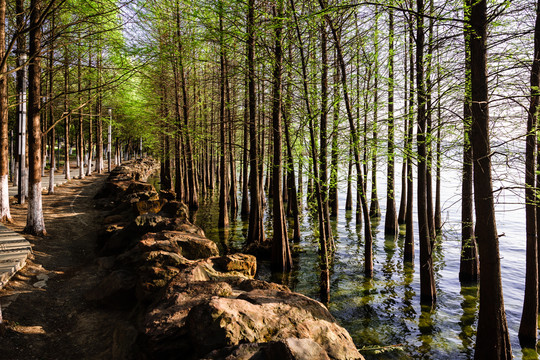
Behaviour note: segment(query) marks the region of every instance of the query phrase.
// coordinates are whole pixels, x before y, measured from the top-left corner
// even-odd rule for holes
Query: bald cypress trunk
[[[6,73],[8,68],[5,61],[0,69],[0,221],[5,222],[11,222],[11,217],[9,203],[8,179],[9,175],[9,135],[8,124],[9,120],[8,115],[8,90],[7,81],[8,79]],[[6,30],[5,26],[6,14],[6,0],[0,0],[0,60],[6,56],[5,50]]]
[[[531,94],[529,111],[527,121],[526,153],[525,174],[526,228],[526,273],[524,302],[523,309],[519,331],[519,337],[521,346],[535,348],[536,344],[538,329],[538,307],[539,303],[538,296],[539,287],[538,274],[538,248],[537,239],[536,216],[537,188],[535,182],[535,174],[536,166],[535,162],[537,121],[540,93],[539,89],[540,81],[540,3],[536,4],[536,20],[535,29],[533,62],[530,79]]]
[[[388,80],[388,132],[387,155],[387,197],[385,223],[385,235],[394,236],[398,233],[398,227],[396,211],[394,177],[394,162],[395,156],[394,151],[394,23],[393,10],[389,8],[389,20],[388,24],[389,34]]]
[[[41,41],[42,33],[40,20],[41,16],[42,4],[41,0],[31,0],[30,29],[29,35],[30,39],[29,54],[30,59],[29,72],[28,115],[29,121],[28,126],[29,148],[29,190],[27,220],[24,232],[40,236],[46,235],[42,206],[41,187],[41,143],[42,139],[41,134],[41,57]]]
[[[471,137],[473,150],[474,196],[476,219],[476,234],[479,248],[480,270],[480,289],[479,312],[475,353],[475,359],[511,359],[512,355],[504,306],[502,289],[498,234],[496,225],[491,170],[491,153],[489,131],[489,120],[486,41],[487,37],[487,0],[480,0],[473,3],[471,13],[471,75],[472,113],[472,130]]]

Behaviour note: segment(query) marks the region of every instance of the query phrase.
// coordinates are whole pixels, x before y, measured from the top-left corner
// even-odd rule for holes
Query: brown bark
[[[263,225],[263,214],[261,193],[259,176],[258,143],[256,121],[255,72],[254,56],[255,40],[255,33],[254,0],[248,0],[247,7],[248,7],[247,22],[247,59],[248,81],[249,126],[250,138],[250,213],[247,243],[261,243],[265,241],[265,237]]]
[[[8,103],[7,68],[6,62],[3,62],[0,72],[0,221],[5,222],[11,222],[11,217],[9,203],[8,179],[9,175],[9,135],[8,124],[9,120],[8,113]],[[6,16],[6,0],[0,0],[0,60],[6,56],[5,46],[6,28],[5,24]]]
[[[29,72],[28,109],[29,166],[29,186],[28,209],[27,221],[24,232],[35,235],[42,236],[46,235],[42,206],[41,187],[41,117],[40,113],[41,109],[41,41],[42,33],[40,20],[41,16],[41,8],[42,4],[41,0],[31,0],[31,4],[29,43],[29,55],[30,59]]]
[[[418,104],[417,127],[418,168],[417,193],[418,206],[417,210],[418,214],[420,258],[420,286],[421,290],[420,299],[422,304],[434,304],[436,300],[436,294],[434,276],[432,252],[432,247],[429,224],[428,213],[427,185],[426,114],[426,100],[423,63],[424,61],[423,51],[424,43],[424,24],[423,19],[424,5],[423,0],[417,0],[417,11],[416,62],[417,98]]]
[[[538,293],[539,289],[538,278],[538,255],[536,219],[536,215],[537,190],[535,182],[535,173],[536,167],[535,160],[537,121],[540,92],[539,90],[540,80],[540,3],[537,3],[536,12],[536,20],[535,29],[533,62],[530,79],[531,93],[530,104],[527,122],[526,153],[525,168],[526,234],[526,272],[524,302],[520,326],[518,334],[521,346],[535,348],[536,344],[538,329]]]
[[[387,155],[387,198],[386,205],[385,228],[385,235],[390,236],[396,236],[399,231],[397,220],[395,197],[394,162],[395,156],[394,151],[394,21],[393,10],[389,8],[389,21],[388,25],[389,33],[389,46],[388,69],[388,132]]]
[[[480,289],[479,312],[475,353],[475,359],[511,359],[512,355],[503,300],[498,235],[496,225],[491,170],[491,153],[489,137],[489,116],[486,50],[487,28],[487,0],[480,0],[472,4],[471,19],[471,72],[472,116],[472,130],[471,137],[473,149],[474,197],[476,217],[476,234],[479,248],[480,270]]]
[[[292,259],[289,244],[283,203],[281,178],[282,168],[282,75],[283,50],[282,47],[283,33],[283,14],[284,0],[278,0],[274,8],[275,35],[274,62],[273,81],[274,79],[272,114],[273,136],[273,186],[274,198],[272,203],[273,207],[273,224],[274,230],[273,234],[271,266],[274,271],[289,271],[292,267]]]
[[[464,32],[465,42],[465,87],[464,96],[464,142],[463,155],[462,188],[461,220],[462,236],[459,278],[461,282],[474,282],[478,281],[479,275],[479,268],[477,246],[474,234],[474,227],[473,186],[473,156],[471,140],[471,80],[470,33],[466,27]],[[467,0],[464,7],[465,11],[464,17],[468,22],[470,19],[470,4]]]

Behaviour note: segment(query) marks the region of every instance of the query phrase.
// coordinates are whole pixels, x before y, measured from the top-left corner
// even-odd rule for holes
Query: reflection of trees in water
[[[462,284],[460,292],[462,299],[461,304],[462,314],[459,321],[460,330],[459,337],[461,340],[464,354],[466,355],[466,359],[473,359],[474,355],[474,341],[476,333],[476,328],[475,326],[477,318],[478,296],[478,286],[475,284],[463,285]]]

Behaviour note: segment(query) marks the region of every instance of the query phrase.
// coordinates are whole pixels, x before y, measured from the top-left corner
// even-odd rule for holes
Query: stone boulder
[[[331,359],[362,359],[347,331],[336,323],[329,311],[319,302],[297,293],[268,290],[255,290],[241,294],[236,298],[214,297],[193,307],[185,321],[190,337],[190,341],[200,356],[213,350],[233,345],[284,340],[289,338],[310,339],[320,345]]]
[[[217,256],[219,255],[219,251],[215,242],[199,235],[188,232],[165,230],[158,233],[148,233],[142,237],[141,246],[162,247],[178,249],[180,254],[186,258],[192,260],[200,259]]]
[[[323,348],[317,343],[310,339],[287,338],[276,342],[258,343],[244,343],[234,346],[226,347],[212,352],[203,357],[202,360],[218,360],[222,359],[233,360],[272,360],[276,359],[285,360],[330,360],[329,356]]]

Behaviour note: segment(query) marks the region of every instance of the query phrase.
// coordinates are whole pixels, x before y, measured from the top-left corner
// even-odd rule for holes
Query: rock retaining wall
[[[110,214],[104,218],[104,228],[97,245],[100,267],[106,274],[100,284],[86,294],[87,299],[105,306],[134,309],[133,324],[138,336],[117,336],[124,340],[112,354],[122,354],[120,358],[155,359],[362,359],[347,331],[338,324],[323,304],[300,294],[292,292],[285,286],[255,279],[257,263],[255,256],[243,254],[220,256],[216,244],[205,237],[203,230],[189,222],[187,206],[175,200],[171,192],[159,192],[143,181],[158,167],[156,162],[146,160],[127,163],[113,171],[101,192],[96,196],[99,205]]]

